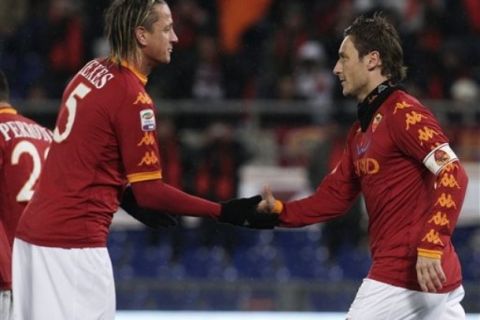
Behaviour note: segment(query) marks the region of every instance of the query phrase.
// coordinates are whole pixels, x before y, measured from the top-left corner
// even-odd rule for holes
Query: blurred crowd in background
[[[304,99],[321,106],[342,98],[331,71],[337,58],[337,52],[344,28],[359,14],[381,9],[397,26],[403,40],[406,64],[409,68],[409,76],[404,85],[419,98],[475,100],[479,94],[480,68],[480,3],[475,0],[314,0],[292,1],[270,0],[169,0],[179,41],[174,47],[173,62],[155,72],[150,79],[150,92],[158,98],[177,99],[189,98],[214,100],[267,98],[284,99]],[[103,35],[103,13],[109,0],[88,1],[68,0],[2,0],[0,4],[0,67],[4,69],[11,80],[15,97],[31,99],[45,98],[59,98],[66,81],[90,58],[107,55],[108,46]]]

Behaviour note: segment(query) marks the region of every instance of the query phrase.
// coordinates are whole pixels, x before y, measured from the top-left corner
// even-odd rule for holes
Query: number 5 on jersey
[[[64,130],[61,134],[58,127],[59,126],[55,127],[53,134],[53,140],[58,143],[60,143],[66,139],[69,135],[72,129],[76,114],[77,104],[77,99],[83,99],[92,89],[80,82],[75,88],[70,94],[67,99],[65,105],[68,111],[68,116],[66,125]]]

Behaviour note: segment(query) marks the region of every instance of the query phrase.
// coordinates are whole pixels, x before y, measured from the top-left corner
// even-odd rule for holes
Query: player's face
[[[153,9],[159,18],[152,26],[151,32],[145,32],[145,45],[143,49],[143,52],[146,58],[154,64],[163,63],[169,63],[171,59],[171,55],[173,48],[173,43],[177,43],[178,39],[173,28],[173,24],[172,15],[169,6],[165,4],[157,4]]]
[[[339,79],[342,86],[342,92],[344,96],[350,95],[361,101],[370,93],[368,73],[369,71],[365,57],[359,59],[359,55],[350,36],[346,36],[339,49],[339,58],[333,70],[333,72]]]

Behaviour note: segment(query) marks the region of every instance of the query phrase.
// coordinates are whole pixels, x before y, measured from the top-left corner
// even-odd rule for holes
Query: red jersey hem
[[[47,240],[31,239],[33,238],[26,237],[20,234],[17,234],[16,237],[30,244],[37,246],[56,248],[69,249],[95,248],[103,247],[107,247],[106,242],[100,241],[88,242],[84,242],[68,240],[64,241],[58,240],[52,240],[54,241]]]
[[[368,274],[367,278],[388,284],[394,286],[416,291],[422,291],[420,285],[419,287],[418,283],[414,283],[403,281],[397,279],[393,279],[386,277],[381,277],[383,276]],[[462,285],[462,280],[460,280],[442,287],[441,289],[436,292],[438,293],[447,293],[452,291],[456,289]]]

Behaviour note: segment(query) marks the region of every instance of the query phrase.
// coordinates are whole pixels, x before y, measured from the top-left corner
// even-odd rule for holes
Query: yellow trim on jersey
[[[128,69],[134,73],[139,79],[143,84],[145,86],[148,80],[148,77],[139,71],[133,66],[129,64],[126,60],[121,60],[120,63],[122,66]]]
[[[283,210],[283,203],[280,201],[279,200],[275,200],[274,206],[272,210],[273,213],[280,214]]]
[[[156,171],[152,172],[144,172],[127,175],[127,180],[131,183],[139,182],[143,181],[161,179],[162,175],[161,171]]]
[[[0,114],[17,114],[17,111],[10,106],[6,106],[4,107],[0,107]]]
[[[442,256],[443,252],[441,251],[424,249],[420,248],[417,248],[418,255],[424,257],[432,258],[436,259],[440,259]]]

